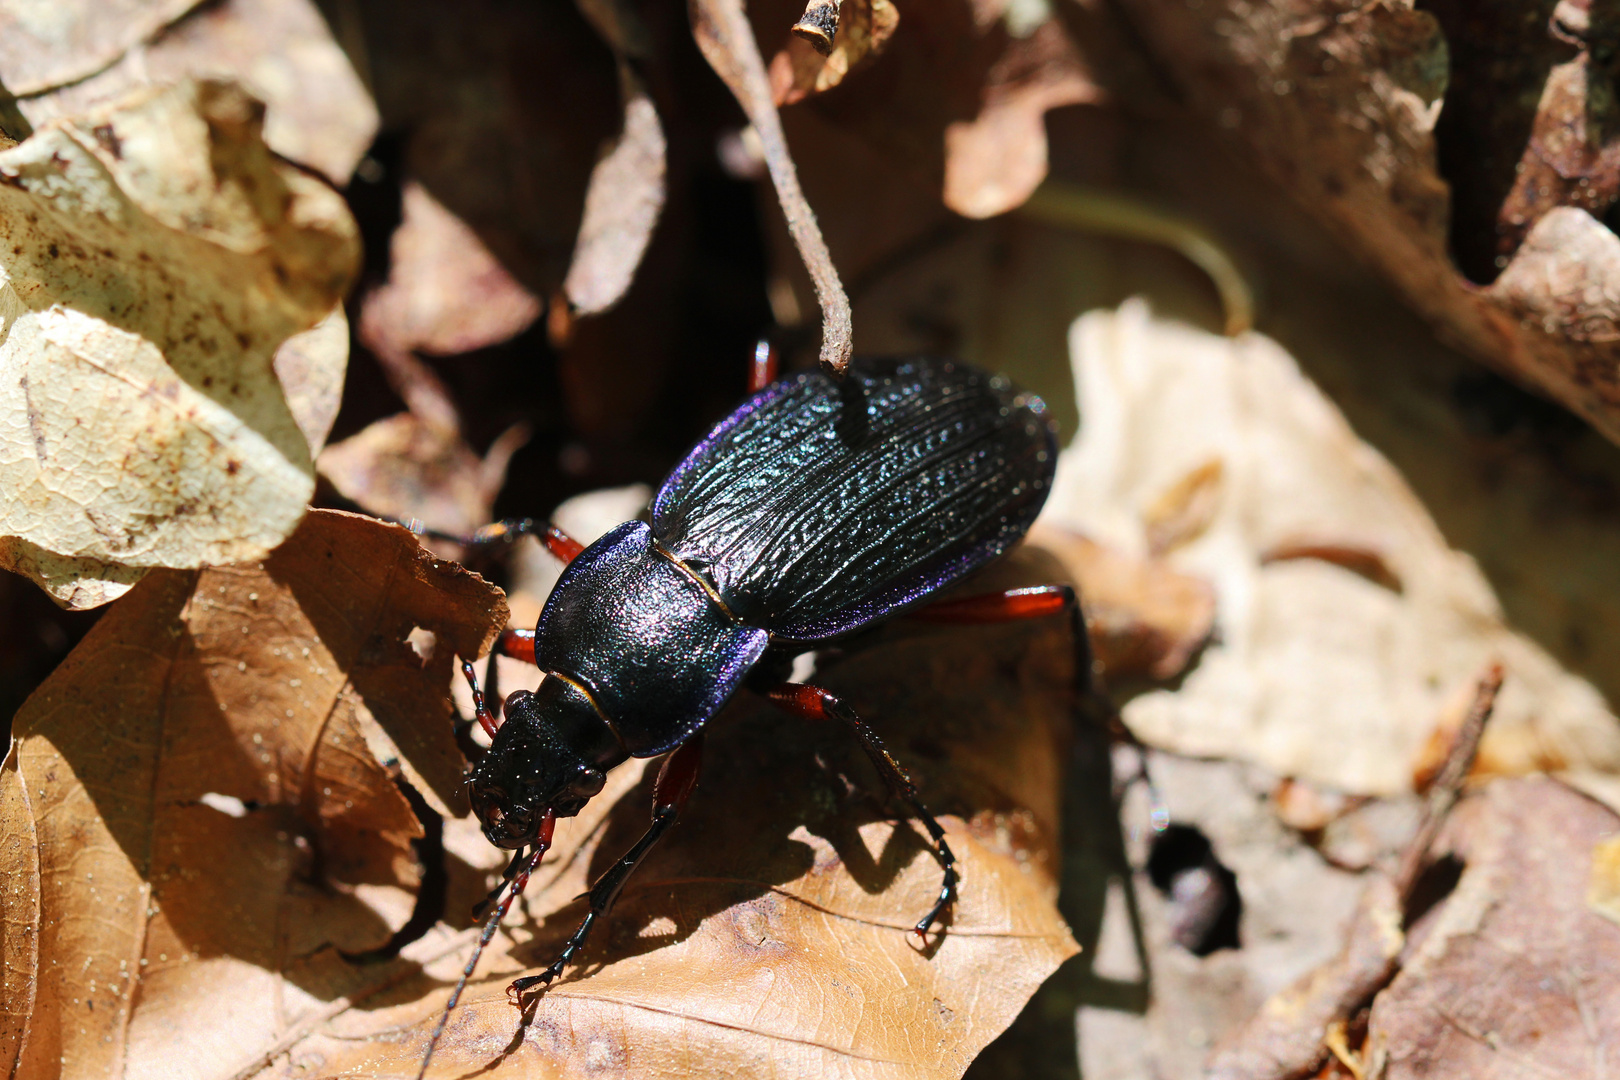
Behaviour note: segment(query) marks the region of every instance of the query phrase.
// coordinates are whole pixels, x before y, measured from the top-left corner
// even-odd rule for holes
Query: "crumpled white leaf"
[[[1148,511],[1174,486],[1218,460],[1224,479],[1207,527],[1167,555],[1172,566],[1210,580],[1216,588],[1218,637],[1178,689],[1147,692],[1125,706],[1124,719],[1145,742],[1185,754],[1250,760],[1279,773],[1350,792],[1385,795],[1411,790],[1415,763],[1455,694],[1494,656],[1506,664],[1507,678],[1479,759],[1492,772],[1570,771],[1594,776],[1593,793],[1620,788],[1602,781],[1620,771],[1620,724],[1598,691],[1506,624],[1497,599],[1471,557],[1450,548],[1422,504],[1389,462],[1363,441],[1281,347],[1258,333],[1229,339],[1152,318],[1144,302],[1132,300],[1117,312],[1090,312],[1072,326],[1070,344],[1084,425],[1062,459],[1047,518],[1131,551],[1146,551]]]
[[[267,104],[264,141],[279,154],[316,170],[344,185],[376,135],[379,119],[375,104],[313,0],[173,0],[135,5],[125,0],[49,0],[60,8],[53,34],[27,48],[0,48],[0,80],[18,96],[17,109],[35,127],[112,103],[135,88],[197,78],[236,80]],[[14,75],[39,70],[54,77],[30,82],[26,92],[13,83]],[[0,1],[0,28],[7,13],[18,19],[21,8],[37,5]],[[106,53],[97,52],[86,69],[85,40],[104,39]],[[132,20],[124,34],[110,35],[108,25],[124,18]]]
[[[303,340],[305,369],[296,412],[277,381],[274,356],[286,339],[319,323],[342,298],[358,266],[358,236],[343,201],[331,188],[275,161],[261,140],[262,107],[230,84],[198,83],[139,92],[120,106],[44,129],[0,158],[0,564],[31,576],[67,607],[89,607],[115,597],[147,568],[223,564],[260,558],[294,529],[313,490],[312,447],[340,387],[347,343],[331,332]]]

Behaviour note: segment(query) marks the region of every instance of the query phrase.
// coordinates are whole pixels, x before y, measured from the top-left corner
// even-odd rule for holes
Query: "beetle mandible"
[[[651,506],[651,522],[625,522],[585,548],[549,524],[525,518],[489,526],[471,539],[476,544],[533,534],[567,564],[532,632],[506,630],[495,651],[533,661],[546,675],[536,691],[517,690],[491,710],[468,663],[478,721],[493,740],[468,777],[471,802],[488,840],[516,854],[487,905],[502,895],[428,1045],[422,1073],[485,944],[550,844],[556,818],[575,815],[604,785],[604,773],[631,757],[668,756],[655,783],[652,822],[643,837],[589,889],[589,911],[554,963],[508,988],[518,996],[557,977],[614,902],[635,867],[677,818],[697,778],[704,726],[740,687],[756,689],[790,714],[847,724],[889,787],[924,825],[944,875],[938,899],[913,929],[925,936],[955,898],[958,871],[943,830],[878,736],[847,705],[815,686],[784,681],[792,657],[913,607],[999,555],[1024,536],[1048,495],[1057,458],[1056,431],[1040,399],[969,365],[928,358],[856,361],[841,381],[817,371],[771,382],[765,345],[755,361],[754,396],[714,428],[665,479]],[[1063,584],[936,602],[918,615],[942,621],[989,622],[1068,613],[1083,661],[1089,665],[1074,591]]]

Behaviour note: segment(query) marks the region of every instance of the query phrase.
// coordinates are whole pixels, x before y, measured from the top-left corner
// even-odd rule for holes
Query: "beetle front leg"
[[[589,910],[554,962],[538,975],[519,978],[508,987],[508,995],[519,1003],[525,992],[556,979],[581,947],[595,922],[609,912],[630,876],[651,849],[673,824],[684,807],[696,782],[701,764],[702,736],[699,732],[665,758],[654,787],[654,804],[651,826],[626,854],[596,880],[588,892]]]
[[[526,535],[534,535],[550,553],[566,565],[584,549],[584,545],[566,534],[551,522],[532,518],[512,518],[485,525],[469,535],[451,533],[429,527],[416,518],[397,522],[416,535],[469,548],[488,547],[501,542],[510,543]]]
[[[891,790],[907,804],[923,824],[934,844],[936,856],[944,871],[940,894],[932,908],[912,929],[922,939],[956,899],[958,876],[955,857],[946,840],[944,830],[922,802],[910,777],[888,751],[875,731],[848,706],[826,690],[806,684],[783,683],[765,692],[771,701],[794,715],[817,720],[836,719],[848,725],[859,740],[863,749]]]

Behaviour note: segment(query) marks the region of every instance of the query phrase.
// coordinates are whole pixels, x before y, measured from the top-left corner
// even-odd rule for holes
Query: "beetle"
[[[473,691],[477,721],[492,739],[468,778],[469,797],[487,840],[515,855],[486,906],[500,898],[430,1040],[422,1074],[481,952],[549,846],[556,818],[575,815],[604,785],[604,773],[632,757],[667,755],[655,784],[652,823],[640,839],[591,886],[586,916],[551,966],[508,987],[516,999],[559,976],[647,853],[675,822],[698,776],[704,726],[741,687],[756,689],[789,714],[848,725],[885,781],[925,828],[943,875],[938,899],[913,929],[925,937],[954,900],[959,875],[945,833],[876,732],[843,702],[816,686],[786,681],[792,658],[925,603],[1023,538],[1048,496],[1057,460],[1056,428],[1040,398],[967,364],[932,358],[857,360],[841,380],[817,370],[770,383],[770,358],[762,344],[751,382],[756,393],[701,440],[662,482],[647,521],[628,521],[585,547],[545,521],[518,519],[486,527],[469,540],[478,545],[532,534],[566,564],[532,631],[506,630],[494,651],[533,662],[546,674],[538,689],[485,700],[470,662],[461,665]],[[1055,584],[936,602],[914,614],[940,621],[986,622],[1069,614],[1087,678],[1089,657],[1073,588]]]

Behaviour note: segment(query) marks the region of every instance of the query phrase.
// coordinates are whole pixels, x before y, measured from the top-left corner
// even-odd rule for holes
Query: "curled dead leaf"
[[[969,218],[986,218],[1012,210],[1026,201],[1047,176],[1048,163],[1045,113],[1054,108],[1098,101],[1102,95],[1060,19],[1050,16],[1032,28],[1009,26],[1004,47],[986,72],[977,114],[970,120],[953,121],[945,128],[944,204]],[[1011,23],[1011,10],[1003,18]]]
[[[374,514],[400,521],[415,519],[432,529],[463,537],[491,520],[494,499],[504,481],[510,456],[528,439],[521,427],[506,432],[481,459],[464,441],[457,430],[426,421],[411,411],[376,421],[352,437],[326,448],[318,462],[320,472],[345,498]]]
[[[532,324],[541,315],[541,301],[513,277],[473,231],[418,181],[408,180],[401,191],[401,223],[390,238],[389,281],[365,295],[360,320],[362,340],[378,353],[418,351],[432,355],[451,355],[474,351],[512,338]]]
[[[489,950],[435,1054],[432,1075],[585,1077],[607,1062],[627,1076],[829,1074],[865,1077],[957,1076],[1074,946],[1054,908],[1060,792],[1072,701],[1073,643],[1058,618],[1048,624],[956,630],[922,623],[892,624],[841,655],[822,655],[817,678],[870,718],[940,813],[964,868],[962,897],[946,932],[924,949],[912,944],[908,928],[938,889],[939,869],[915,824],[895,815],[877,776],[841,727],[798,723],[746,692],[707,728],[703,779],[678,824],[638,872],[575,966],[540,998],[526,1024],[503,993],[512,976],[548,963],[583,912],[578,893],[645,830],[651,776],[634,763],[609,777],[613,786],[559,831],[558,846]],[[443,955],[426,979],[399,988],[400,1003],[340,1016],[286,1049],[287,1061],[315,1062],[318,1077],[368,1071],[411,1073],[472,943],[466,932],[438,939]],[[1053,560],[1030,552],[971,584],[976,591],[1054,578]],[[485,866],[499,868],[500,856],[484,845]],[[489,879],[477,878],[464,889],[469,900]]]
[[[1183,97],[1237,139],[1307,207],[1337,230],[1449,339],[1582,414],[1612,440],[1620,440],[1620,248],[1602,221],[1620,194],[1620,144],[1615,141],[1615,93],[1602,56],[1613,33],[1613,16],[1584,3],[1382,3],[1351,9],[1323,0],[1299,0],[1258,11],[1240,0],[1187,5],[1177,0],[1129,0],[1125,11]]]
[[[595,166],[587,192],[580,232],[563,288],[574,312],[581,315],[597,314],[613,306],[628,289],[657,224],[665,199],[666,139],[654,105],[641,78],[627,62],[620,61],[620,85],[625,118],[619,138]]]
[[[38,961],[31,968],[11,929],[0,935],[6,987],[38,981],[20,1062],[23,1076],[233,1075],[285,1030],[339,998],[398,982],[401,967],[356,966],[342,954],[381,945],[408,916],[419,869],[410,845],[423,829],[395,782],[400,770],[435,804],[460,806],[461,762],[451,735],[447,686],[453,653],[475,656],[505,619],[499,594],[472,574],[427,556],[405,530],[356,516],[318,511],[262,566],[153,574],[104,618],[17,714],[15,757],[0,774],[5,927],[36,859],[40,871]],[[418,627],[435,635],[438,648],[425,661],[410,640]],[[19,842],[31,827],[38,845]]]
[[[327,317],[352,279],[358,255],[356,232],[341,199],[325,186],[274,160],[259,139],[260,107],[230,85],[201,83],[141,92],[122,106],[46,129],[0,156],[0,234],[4,234],[8,331],[0,356],[5,378],[0,417],[11,452],[0,460],[0,485],[9,493],[0,508],[0,563],[35,577],[59,602],[79,607],[115,596],[145,568],[222,564],[259,558],[295,528],[314,486],[310,442],[276,378],[273,357],[286,339]],[[330,408],[347,351],[334,342],[317,357],[324,374],[302,380],[323,403],[301,402],[312,432]]]

